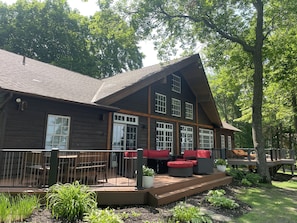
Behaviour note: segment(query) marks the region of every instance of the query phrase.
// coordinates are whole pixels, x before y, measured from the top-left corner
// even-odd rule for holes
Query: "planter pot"
[[[217,165],[217,170],[221,172],[225,172],[226,170],[226,165]]]
[[[143,187],[146,188],[151,188],[153,186],[154,180],[154,176],[143,176]]]

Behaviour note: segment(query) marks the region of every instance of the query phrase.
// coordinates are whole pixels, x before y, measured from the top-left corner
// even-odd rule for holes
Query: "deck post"
[[[50,160],[49,178],[48,182],[49,186],[49,187],[57,183],[58,167],[58,157],[59,149],[57,148],[52,148]]]
[[[138,149],[137,150],[137,184],[136,186],[138,190],[142,190],[143,189],[142,184],[143,171],[142,167],[143,163],[143,150],[144,149],[140,148]]]

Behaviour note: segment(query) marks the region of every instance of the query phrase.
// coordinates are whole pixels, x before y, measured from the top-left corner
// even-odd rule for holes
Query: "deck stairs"
[[[184,181],[181,181],[174,184],[170,184],[150,189],[148,195],[148,204],[155,207],[171,203],[180,200],[189,196],[221,186],[229,184],[232,182],[232,177],[228,176],[224,173],[216,173],[211,175],[205,175],[202,177],[192,177],[189,181],[186,177]]]

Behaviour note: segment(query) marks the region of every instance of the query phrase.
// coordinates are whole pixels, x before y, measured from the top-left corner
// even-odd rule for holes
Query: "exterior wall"
[[[14,95],[5,107],[6,119],[6,124],[4,136],[3,148],[44,148],[48,114],[67,116],[71,117],[70,124],[69,149],[77,150],[90,149],[106,149],[107,135],[107,112],[100,109],[67,103],[65,103],[20,95]],[[16,98],[21,98],[25,104],[22,111],[20,110],[19,105],[16,101]]]
[[[172,75],[169,75],[164,79],[154,83],[148,88],[143,89],[111,105],[122,109],[118,112],[139,116],[139,120],[137,144],[138,148],[143,148],[156,149],[156,123],[161,122],[173,124],[173,155],[180,155],[180,125],[184,125],[193,127],[193,142],[194,148],[199,148],[197,136],[198,125],[203,124],[202,127],[205,128],[213,129],[213,126],[205,113],[200,107],[200,103],[198,106],[198,119],[196,116],[196,98],[186,81],[181,75],[182,91],[181,93],[176,93],[171,90],[171,81]],[[163,114],[155,112],[155,93],[166,95],[166,114]],[[181,100],[181,117],[174,117],[171,113],[171,98],[175,98]],[[193,120],[185,119],[185,102],[193,104]],[[151,95],[148,95],[150,91]]]

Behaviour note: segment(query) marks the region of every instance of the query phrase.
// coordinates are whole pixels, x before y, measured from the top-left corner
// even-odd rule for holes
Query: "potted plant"
[[[153,186],[155,172],[154,169],[148,167],[144,165],[143,166],[143,187],[145,188],[149,188]]]
[[[220,172],[225,172],[226,171],[227,161],[224,159],[217,159],[215,162],[215,164],[217,168]]]

